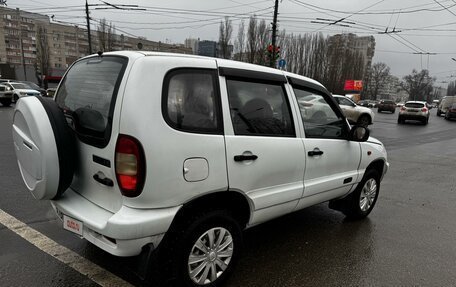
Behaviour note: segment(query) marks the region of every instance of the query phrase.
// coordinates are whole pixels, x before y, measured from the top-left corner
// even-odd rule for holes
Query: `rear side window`
[[[412,108],[420,108],[424,107],[424,104],[420,103],[407,103],[406,102],[405,107]]]
[[[121,81],[128,61],[127,58],[121,57],[106,56],[102,57],[94,57],[82,60],[74,64],[68,72],[60,85],[55,99],[57,103],[64,111],[65,115],[73,120],[73,126],[82,141],[95,146],[102,147],[106,146],[110,138],[112,122],[112,117],[118,90]]]
[[[188,132],[223,134],[221,115],[221,111],[216,70],[192,69],[179,69],[169,72],[166,76],[164,82],[162,105],[162,111],[166,122],[172,127],[176,129]]]

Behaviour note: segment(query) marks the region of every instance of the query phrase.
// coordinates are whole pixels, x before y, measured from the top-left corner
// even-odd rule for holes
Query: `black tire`
[[[354,191],[350,195],[343,199],[343,203],[341,206],[340,210],[345,214],[347,218],[351,219],[356,220],[362,219],[368,216],[374,207],[376,203],[378,196],[380,188],[380,176],[378,172],[373,169],[369,169],[365,174],[363,178]],[[365,193],[367,187],[368,183],[375,182],[375,194],[370,203],[369,207],[365,211],[361,207],[361,196],[366,194]],[[367,201],[367,195],[366,198]]]
[[[358,124],[362,126],[367,127],[371,122],[371,120],[369,116],[364,114],[365,115],[361,115],[358,119]]]
[[[12,101],[11,99],[4,99],[0,100],[0,102],[3,106],[8,107],[11,105]]]
[[[437,116],[440,117],[441,115],[441,114],[440,110],[437,110]]]
[[[53,199],[59,198],[70,185],[72,181],[75,170],[76,154],[75,136],[68,124],[62,110],[61,110],[53,99],[37,97],[40,101],[45,109],[54,132],[54,137],[56,142],[59,161],[60,178],[57,193]]]
[[[392,110],[392,114],[396,113],[395,112],[395,110]]]
[[[16,103],[19,99],[18,95],[16,94],[14,94],[13,97],[13,101]]]
[[[219,286],[231,273],[240,255],[242,247],[242,232],[239,225],[230,212],[223,210],[208,211],[210,212],[201,213],[190,216],[181,222],[175,224],[165,237],[159,248],[158,262],[159,274],[157,273],[159,286],[189,286],[193,287],[198,286]],[[188,263],[191,253],[199,250],[194,248],[195,243],[200,239],[213,228],[222,228],[230,233],[232,241],[232,249],[226,249],[232,251],[232,255],[229,262],[225,262],[227,265],[226,269],[213,281],[202,284],[198,284],[193,281],[190,275],[190,266],[197,269],[198,263],[191,265]],[[207,256],[208,259],[214,254],[215,260],[213,263],[215,267],[219,258],[214,253],[208,255],[200,254],[202,257]],[[210,277],[211,267],[206,267],[196,274],[200,274],[207,269]],[[207,243],[207,241],[201,240],[201,242]],[[217,267],[219,272],[221,267]],[[217,234],[217,229],[214,233]],[[218,235],[222,234],[219,231]]]
[[[377,113],[378,111],[378,113],[382,112],[382,110],[378,109]]]

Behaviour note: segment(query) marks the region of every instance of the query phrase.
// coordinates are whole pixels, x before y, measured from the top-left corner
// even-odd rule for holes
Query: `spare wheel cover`
[[[52,99],[44,99],[40,97],[24,97],[17,102],[13,120],[13,138],[15,150],[20,171],[25,184],[32,194],[37,199],[54,199],[61,195],[70,185],[74,174],[75,154],[75,145],[74,136],[67,124],[63,113]]]

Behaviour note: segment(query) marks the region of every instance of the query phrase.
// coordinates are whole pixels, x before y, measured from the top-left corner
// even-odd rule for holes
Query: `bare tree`
[[[256,56],[258,49],[258,39],[257,34],[258,36],[257,27],[257,20],[255,16],[251,16],[249,21],[247,33],[247,61],[250,63],[254,63],[256,58]]]
[[[411,74],[404,76],[403,80],[400,84],[401,88],[409,94],[409,100],[415,100],[428,101],[432,98],[433,84],[436,79],[429,77],[429,70],[421,70],[419,73],[417,70],[413,69]]]
[[[263,65],[267,65],[269,64],[267,59],[266,58],[266,51],[268,43],[269,32],[267,28],[265,20],[261,20],[257,27],[257,50],[256,59],[255,63],[258,64]]]
[[[231,57],[230,44],[230,42],[232,34],[232,29],[233,31],[231,20],[229,20],[229,17],[225,17],[225,21],[220,23],[219,36],[220,56],[223,58],[227,59]]]
[[[235,49],[235,60],[243,61],[244,59],[245,39],[245,24],[243,20],[242,20],[239,26],[238,31],[237,38],[235,41],[234,47]]]
[[[48,42],[47,32],[45,28],[44,27],[40,25],[41,26],[37,26],[36,38],[37,52],[36,56],[37,62],[37,67],[41,72],[40,78],[39,81],[41,83],[43,74],[44,75],[48,75],[50,66],[50,50]]]
[[[111,51],[114,49],[115,37],[115,29],[112,24],[111,22],[109,25],[104,17],[103,19],[101,19],[99,24],[97,28],[98,44],[99,50],[103,52]]]
[[[390,69],[386,64],[382,62],[378,62],[378,63],[373,64],[370,70],[368,87],[370,95],[371,95],[371,99],[376,100],[378,96],[380,90],[384,89],[390,77]]]

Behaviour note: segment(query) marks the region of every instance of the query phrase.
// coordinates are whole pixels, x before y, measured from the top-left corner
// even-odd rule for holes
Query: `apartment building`
[[[86,28],[57,23],[45,15],[4,7],[0,7],[0,76],[4,78],[8,77],[20,80],[25,79],[36,82],[45,61],[46,69],[49,77],[59,78],[72,63],[79,58],[89,54],[88,34]],[[144,38],[131,37],[121,34],[113,34],[112,50],[140,50],[192,54],[192,49],[179,44],[170,44],[148,40]],[[91,34],[92,46],[92,53],[102,50],[96,28],[92,28]]]

